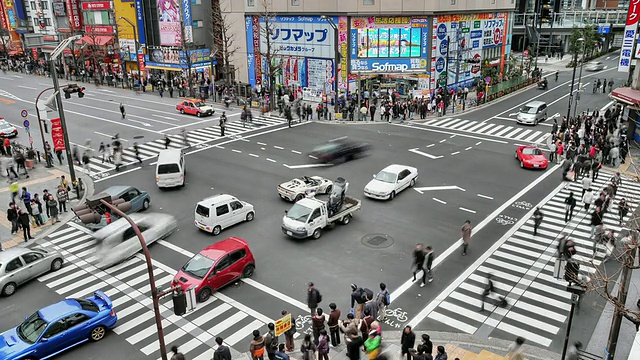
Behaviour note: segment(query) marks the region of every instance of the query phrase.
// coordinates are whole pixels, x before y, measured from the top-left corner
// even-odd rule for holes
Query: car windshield
[[[17,328],[17,332],[21,339],[27,342],[31,343],[35,343],[45,329],[47,325],[46,321],[40,317],[39,313],[37,312],[28,318]]]
[[[83,310],[88,311],[95,312],[99,312],[99,308],[98,305],[91,301],[86,299],[75,299],[80,305],[81,306]]]
[[[596,66],[602,64],[599,62],[590,62],[589,65]]]
[[[526,148],[522,150],[522,153],[525,155],[540,155],[542,154],[541,150],[540,150],[536,148]]]
[[[316,147],[313,151],[316,152],[320,152],[320,153],[333,151],[333,150],[337,148],[338,145],[334,143],[330,143],[328,144],[324,144]]]
[[[527,106],[523,106],[521,109],[522,114],[523,113],[530,114],[536,114],[537,110],[536,107]]]
[[[190,275],[201,279],[205,277],[210,268],[212,268],[214,264],[214,260],[211,259],[200,254],[196,254],[193,258],[182,267],[182,271]]]
[[[393,183],[395,183],[397,176],[397,174],[392,173],[385,171],[381,171],[376,175],[375,179],[382,182]]]
[[[201,102],[194,102],[194,105],[197,107],[202,107],[207,105],[205,103],[200,101]]]
[[[297,221],[305,222],[308,217],[311,213],[312,209],[309,208],[298,203],[297,203],[293,205],[291,209],[287,211],[286,217]]]

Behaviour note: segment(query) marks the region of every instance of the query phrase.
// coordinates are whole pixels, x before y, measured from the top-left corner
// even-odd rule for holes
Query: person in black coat
[[[25,242],[26,242],[31,239],[35,239],[31,236],[30,231],[30,222],[31,222],[29,213],[25,212],[18,208],[18,222],[21,226],[23,230],[23,234]]]
[[[411,353],[415,345],[415,334],[412,330],[411,326],[407,325],[402,333],[401,340],[401,352],[403,356],[406,354],[407,360],[411,360]]]

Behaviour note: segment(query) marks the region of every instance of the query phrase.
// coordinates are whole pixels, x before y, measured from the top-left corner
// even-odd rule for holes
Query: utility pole
[[[128,19],[124,17],[120,16],[119,19],[125,21],[133,28],[134,44],[135,58],[131,60],[135,62],[136,62],[138,66],[138,74],[139,78],[140,86],[142,86],[142,80],[140,64],[137,57],[138,57],[138,34],[136,25],[131,21]]]
[[[573,62],[574,64],[571,83],[570,90],[567,115],[567,121],[571,116],[571,107],[573,100],[574,85],[576,72],[577,64],[577,56],[578,54],[576,50],[574,53],[574,58]]]
[[[586,39],[583,43],[582,61],[581,62],[579,75],[578,80],[578,87],[576,97],[576,102],[575,107],[573,113],[574,118],[575,118],[580,97],[581,88],[583,88],[581,83],[583,68],[585,60],[586,54]]]
[[[611,328],[608,340],[607,351],[608,349],[609,359],[614,359],[622,320],[623,319],[624,305],[626,302],[631,279],[631,271],[630,267],[634,265],[637,254],[637,248],[634,247],[627,256],[622,264],[622,269],[621,280],[619,284],[617,300],[622,307],[622,309],[618,306],[614,305],[614,311]]]
[[[541,36],[542,24],[542,18],[539,16],[541,7],[541,2],[543,1],[539,1],[538,5],[537,10],[534,17],[534,26],[538,26],[537,37],[537,42],[535,52],[536,50],[535,57],[534,70],[535,70],[539,69],[537,68],[539,53]],[[526,28],[525,31],[526,33]]]
[[[447,102],[447,98],[448,76],[449,62],[450,42],[450,38],[451,37],[447,36],[446,41],[447,41],[446,46],[446,50],[445,71],[445,81],[443,93],[443,97],[442,101],[444,101],[443,111],[442,115],[446,114]]]

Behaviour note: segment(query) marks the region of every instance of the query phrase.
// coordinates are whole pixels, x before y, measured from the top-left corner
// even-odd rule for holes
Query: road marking
[[[285,149],[284,148],[279,146],[272,146],[275,148],[281,150]]]
[[[94,132],[95,134],[111,138],[112,139],[113,139],[113,135],[111,135],[95,131]],[[119,140],[126,142],[130,141],[128,140],[123,138],[119,138]]]
[[[447,202],[434,197],[434,198],[431,199],[442,204],[446,205],[447,203]]]
[[[302,154],[300,151],[292,150],[291,151],[292,153],[301,154]]]
[[[481,194],[477,194],[477,196],[483,198],[491,200],[492,200],[495,198]]]
[[[310,168],[325,167],[329,167],[334,165],[332,164],[326,164],[322,163],[324,164],[312,164],[294,165],[290,165],[284,164],[282,165],[290,169],[295,169]]]
[[[189,258],[190,258],[194,256],[194,254],[171,243],[165,240],[160,239],[155,242],[174,251],[182,254]],[[154,262],[155,264],[155,259]]]
[[[242,153],[242,151],[236,149],[232,149],[232,151],[238,153]]]
[[[181,120],[177,119],[170,117],[162,115],[156,114],[151,114],[154,116],[168,120],[179,121]]]
[[[266,148],[262,147],[261,148],[262,151],[266,151]]]
[[[132,125],[133,124],[124,123],[95,116],[79,112],[73,111],[66,109],[65,108],[65,112],[74,114],[87,118],[91,118],[105,122],[107,122],[120,125],[127,127],[133,128],[139,130],[149,132],[156,134],[161,134],[161,132],[143,127]]]
[[[267,144],[266,143],[258,142],[257,143],[257,144],[263,146],[267,146]]]
[[[275,163],[278,161],[268,158],[266,158],[266,160],[271,162]]]
[[[426,191],[433,191],[452,190],[458,190],[463,192],[467,191],[466,190],[457,186],[434,186],[432,187],[418,187],[413,189],[421,194],[422,194]]]
[[[19,85],[18,86],[18,87],[32,90],[37,90],[37,88],[27,86]]]
[[[446,141],[446,139],[444,139],[439,142],[440,143],[442,143]]]
[[[318,158],[312,155],[308,155],[309,158],[316,159],[317,161]]]
[[[435,146],[435,144],[431,144],[425,147],[429,148]]]
[[[426,153],[418,150],[418,148],[413,148],[415,149],[409,149],[408,151],[412,152],[419,155],[427,157],[431,159],[438,159],[444,157],[442,156],[437,156]]]
[[[121,175],[135,171],[141,169],[141,167],[137,167],[124,171],[115,173],[115,174],[101,178],[97,180],[94,180],[95,183],[101,182],[108,179],[113,178],[119,175]]]
[[[471,213],[475,214],[476,212],[476,211],[462,207],[459,207],[460,210]]]
[[[410,124],[398,124],[392,123],[393,126],[405,127],[413,129],[417,129],[423,131],[445,134],[452,134],[452,131],[447,131],[427,128],[423,126],[418,127]],[[508,141],[489,139],[491,138],[480,137],[472,135],[457,133],[456,135],[458,136],[480,140],[504,144],[508,144]]]
[[[249,152],[249,156],[250,156],[254,157],[259,158],[259,155],[254,154],[250,153]]]
[[[461,152],[457,151],[450,154],[453,155],[451,156],[459,154]]]
[[[549,169],[542,175],[509,199],[483,220],[474,227],[472,233],[474,234],[480,231],[488,224],[493,222],[495,218],[503,212],[507,208],[511,206],[513,202],[519,199],[540,183],[553,174],[556,170],[560,168],[560,164],[554,167]],[[453,253],[457,250],[462,242],[461,237],[456,242],[434,259],[433,266],[434,268],[444,261]],[[396,299],[413,286],[413,276],[394,291],[391,294],[391,300]],[[418,322],[422,321],[431,310],[428,310]],[[418,316],[424,313],[420,312]]]
[[[454,134],[449,137],[452,138],[453,138],[457,136],[458,135]]]
[[[210,118],[203,120],[195,122],[185,124],[164,129],[159,131],[161,133],[183,128],[197,125],[203,123],[213,121],[215,120],[211,117]],[[227,118],[234,116],[239,114],[229,114],[231,115],[227,115]]]
[[[280,292],[276,290],[249,278],[245,278],[241,280],[246,284],[251,286],[264,292],[281,300],[299,308],[305,311],[309,311],[309,307],[306,304],[292,298],[287,295]]]
[[[483,142],[477,142],[475,145],[477,146],[481,144]]]
[[[465,148],[465,151],[471,150],[472,148],[473,147],[469,147]]]

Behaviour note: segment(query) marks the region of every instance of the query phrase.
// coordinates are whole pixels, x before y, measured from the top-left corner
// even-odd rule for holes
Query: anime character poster
[[[181,30],[179,0],[157,0],[159,21],[160,39],[161,45],[166,46],[182,46],[182,37]]]

